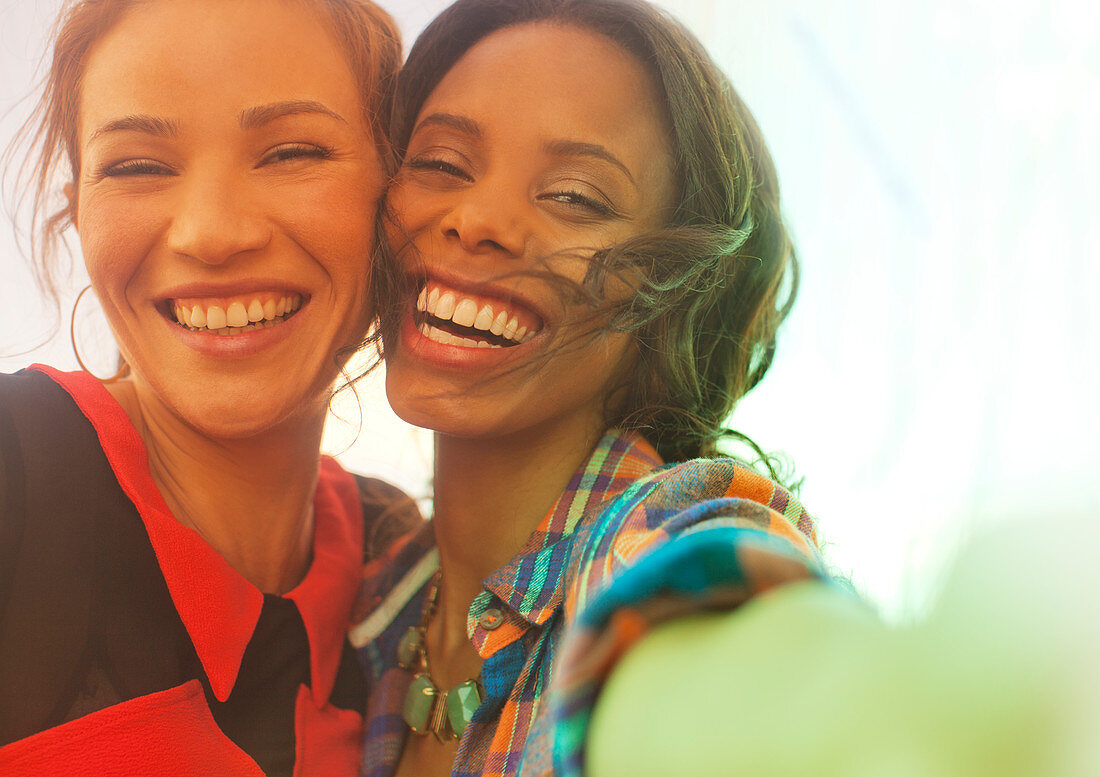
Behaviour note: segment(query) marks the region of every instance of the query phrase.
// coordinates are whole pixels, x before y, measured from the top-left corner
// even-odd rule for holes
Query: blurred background
[[[928,0],[922,3],[886,3],[869,0],[672,0],[662,3],[701,38],[754,112],[777,162],[788,220],[802,261],[804,283],[771,372],[730,420],[768,450],[782,452],[803,479],[801,498],[818,519],[827,561],[895,621],[906,621],[922,613],[956,547],[970,536],[1020,519],[1044,522],[1054,532],[1069,515],[1100,516],[1100,411],[1100,217],[1100,9],[1081,0]],[[8,175],[5,223],[0,224],[0,370],[11,371],[35,361],[76,369],[68,325],[75,295],[86,283],[74,239],[74,270],[63,291],[60,312],[41,300],[10,222],[26,227],[26,214],[12,205]],[[376,375],[337,397],[325,445],[352,470],[385,477],[421,498],[430,495],[431,439],[392,416]],[[0,144],[6,146],[31,109],[46,37],[60,0],[0,0]],[[99,375],[112,373],[111,338],[89,295],[75,316],[81,353]],[[447,3],[441,0],[380,0],[398,19],[408,42]]]

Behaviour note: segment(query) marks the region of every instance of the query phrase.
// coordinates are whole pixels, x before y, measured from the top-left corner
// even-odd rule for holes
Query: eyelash
[[[581,208],[586,209],[600,216],[609,217],[616,215],[616,211],[609,205],[592,198],[574,189],[567,189],[542,195],[540,199],[548,199],[575,208]],[[441,159],[428,157],[414,157],[406,160],[405,164],[410,169],[419,171],[440,172],[467,181],[472,180],[469,174],[456,165]]]
[[[111,164],[105,164],[96,171],[99,178],[140,176],[164,174],[171,175],[175,174],[167,165],[147,159],[135,159]],[[257,166],[303,158],[330,159],[334,154],[333,147],[299,143],[292,143],[278,146],[268,151]]]
[[[112,164],[107,164],[98,169],[97,178],[154,175],[166,172],[173,174],[166,165],[150,160],[144,159],[134,159]]]
[[[278,162],[310,157],[320,159],[330,159],[334,153],[334,147],[300,143],[288,143],[274,148],[266,154],[261,161],[261,165],[269,161]]]
[[[464,180],[470,180],[470,176],[458,166],[444,160],[436,158],[419,157],[406,160],[406,166],[412,170],[423,171],[441,172]]]
[[[588,209],[597,214],[603,216],[612,216],[616,213],[611,207],[604,203],[589,197],[575,190],[564,190],[543,196],[569,206]]]

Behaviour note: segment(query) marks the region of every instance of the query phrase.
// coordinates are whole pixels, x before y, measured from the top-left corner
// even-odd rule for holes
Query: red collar
[[[62,372],[43,365],[30,367],[50,377],[68,393],[93,426],[118,482],[141,516],[172,599],[219,701],[225,701],[233,690],[244,652],[263,608],[263,594],[227,563],[197,532],[180,524],[172,515],[150,475],[144,443],[120,405],[97,379],[84,372]],[[312,701],[319,709],[326,703],[334,685],[351,610],[359,582],[363,542],[363,524],[358,489],[354,479],[333,460],[323,456],[314,500],[315,516],[312,563],[303,581],[284,596],[294,601],[302,617],[310,647]]]

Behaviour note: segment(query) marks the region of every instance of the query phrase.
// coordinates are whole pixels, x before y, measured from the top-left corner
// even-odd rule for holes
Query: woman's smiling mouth
[[[181,326],[196,332],[204,331],[218,335],[231,336],[279,325],[295,314],[303,304],[302,294],[294,293],[263,292],[258,294],[213,298],[184,298],[169,300],[168,304],[176,322]]]
[[[534,312],[516,303],[474,295],[451,288],[430,279],[421,290],[416,302],[415,322],[418,330],[425,337],[441,344],[474,348],[510,348],[526,342],[542,329],[542,320]]]

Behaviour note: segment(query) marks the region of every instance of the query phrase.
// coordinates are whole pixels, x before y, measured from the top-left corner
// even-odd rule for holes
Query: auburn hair
[[[64,185],[79,186],[81,160],[78,136],[82,79],[91,50],[131,8],[157,0],[67,0],[61,9],[52,34],[47,68],[36,107],[21,129],[7,155],[9,163],[23,148],[28,152],[20,169],[16,188],[18,199],[29,198],[31,211],[29,258],[40,289],[56,302],[59,279],[66,276],[69,268],[63,266],[58,244],[72,217]],[[318,8],[343,49],[362,95],[364,116],[377,144],[384,150],[380,158],[390,160],[386,127],[391,110],[396,76],[401,64],[402,51],[399,31],[388,13],[369,0],[285,0]]]

